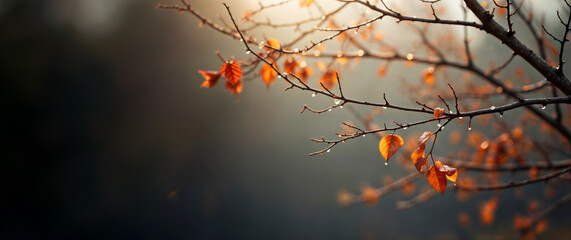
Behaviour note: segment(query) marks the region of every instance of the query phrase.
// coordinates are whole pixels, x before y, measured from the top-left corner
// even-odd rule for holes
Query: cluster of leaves
[[[426,178],[431,187],[443,195],[447,185],[447,179],[455,183],[458,176],[457,169],[443,164],[439,161],[435,161],[432,159],[433,164],[427,169]],[[387,164],[389,159],[403,146],[404,140],[398,135],[391,134],[382,137],[379,143],[379,151],[384,158]],[[412,164],[415,166],[419,173],[422,173],[423,167],[427,165],[427,157],[425,157],[425,151],[426,143],[433,134],[432,132],[424,132],[418,140],[418,148],[412,152],[411,157]],[[434,111],[434,118],[438,119],[442,117],[445,109],[437,108]],[[432,158],[432,149],[429,154]]]
[[[464,20],[448,20],[440,15],[446,13],[446,7],[437,5],[442,0],[422,1],[425,17],[408,14],[382,1],[343,0],[338,7],[328,11],[315,0],[299,0],[298,7],[317,10],[320,16],[282,24],[256,20],[256,14],[270,8],[280,8],[293,0],[267,5],[260,4],[260,9],[245,12],[242,18],[249,27],[239,27],[227,5],[232,24],[217,25],[197,12],[184,0],[180,0],[184,6],[159,6],[192,14],[205,24],[220,32],[240,41],[253,59],[224,61],[219,71],[198,71],[205,78],[202,87],[212,88],[222,76],[226,78],[226,89],[238,96],[242,90],[243,72],[250,77],[259,77],[268,88],[280,77],[284,80],[289,89],[297,89],[333,99],[333,106],[318,111],[304,104],[302,111],[320,114],[345,106],[361,106],[374,108],[366,117],[361,117],[357,110],[352,111],[364,128],[344,121],[337,139],[310,139],[314,142],[328,144],[325,148],[309,155],[318,155],[328,152],[338,144],[367,135],[379,137],[379,150],[386,163],[392,158],[412,173],[396,180],[385,175],[383,188],[365,186],[358,197],[344,190],[338,193],[338,202],[343,205],[359,203],[375,204],[382,195],[398,189],[406,196],[415,193],[415,180],[425,178],[429,185],[411,200],[397,202],[397,207],[403,209],[412,207],[445,192],[449,181],[454,182],[457,199],[463,201],[476,192],[512,188],[545,181],[546,197],[553,197],[558,181],[570,179],[571,161],[562,159],[571,154],[568,148],[571,137],[571,104],[571,85],[563,70],[563,51],[571,25],[571,15],[565,20],[558,12],[557,16],[565,29],[563,36],[559,38],[549,32],[542,23],[535,22],[531,8],[525,15],[522,1],[518,4],[513,0],[481,1],[463,0]],[[392,62],[402,62],[405,69],[421,64],[418,84],[412,84],[401,76],[397,76],[404,90],[419,107],[408,107],[391,104],[383,93],[383,102],[371,102],[344,96],[338,72],[351,63],[358,64],[362,57],[382,61],[375,73],[380,79],[386,78]],[[470,47],[468,29],[485,30],[480,32],[497,39],[513,53],[501,64],[490,62],[487,69],[481,67]],[[412,50],[408,52],[388,43],[385,34],[374,25],[387,17],[396,19],[397,23],[404,22],[418,33],[421,41],[411,43]],[[456,144],[461,141],[465,142],[457,153],[447,150],[448,156],[435,156],[433,152],[437,138],[447,124],[453,121],[459,125],[468,125],[465,132],[454,130],[449,134],[450,142]],[[400,123],[393,121],[396,126],[375,125],[373,117],[387,108],[431,117],[416,122]],[[276,28],[295,27],[296,40],[288,43],[271,38],[258,41],[249,31],[261,26]],[[535,211],[514,217],[514,229],[529,233],[534,226],[536,233],[542,233],[547,225],[540,220],[549,213]],[[494,221],[500,200],[495,197],[481,204],[479,218],[484,225]],[[349,5],[365,7],[365,13],[349,24],[341,25],[335,16]],[[514,29],[514,20],[518,16],[519,22],[530,31],[537,44],[535,51],[519,41]],[[433,122],[438,122],[438,130],[404,138],[395,131]],[[529,177],[525,181],[501,183],[501,172],[516,172],[527,171]],[[518,121],[507,123],[501,120],[504,113],[515,109],[526,109]],[[318,40],[313,40],[299,49],[293,46],[314,33],[333,34]],[[517,66],[512,73],[509,67],[517,56],[529,62],[529,69]],[[472,130],[472,118],[481,126],[498,132],[489,138],[489,133]],[[527,71],[536,71],[546,79],[538,82],[528,75]],[[469,225],[469,216],[461,213],[458,220],[461,226]],[[318,76],[318,84],[315,88],[307,82],[314,73]],[[315,73],[306,61],[307,57],[315,58]],[[332,44],[340,48],[332,50],[325,43],[334,39],[338,40]],[[459,27],[464,29],[463,39],[453,32]],[[571,202],[571,194],[567,194],[558,203]],[[545,136],[543,142],[532,135],[538,131]],[[302,30],[302,25],[314,23],[313,29]],[[460,71],[459,81],[454,80],[453,71]],[[476,17],[474,21],[467,21],[469,13]],[[499,24],[501,20],[506,22],[506,30]],[[446,94],[443,88],[450,88],[450,94]],[[425,145],[432,139],[430,150]],[[562,0],[570,10],[571,5]],[[372,18],[370,12],[379,15]],[[254,51],[251,45],[259,48]]]
[[[226,78],[225,89],[237,95],[241,93],[243,88],[242,77],[242,69],[238,63],[231,60],[230,61],[226,61],[221,66],[219,71],[206,71],[200,70],[199,73],[203,76],[205,80],[201,85],[201,87],[210,88],[214,87],[219,81],[220,77]]]

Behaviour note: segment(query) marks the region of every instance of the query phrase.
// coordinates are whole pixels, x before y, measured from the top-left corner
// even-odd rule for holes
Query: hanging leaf
[[[433,165],[431,165],[427,173],[427,179],[432,188],[439,192],[443,195],[444,192],[446,188],[447,183],[445,175],[445,173],[438,170],[437,166]]]
[[[422,79],[424,83],[428,86],[433,86],[436,80],[434,67],[428,67],[430,68],[425,69],[422,74]]]
[[[403,139],[400,136],[396,135],[387,135],[383,137],[379,143],[379,150],[380,152],[387,162],[390,158],[404,143]]]
[[[243,86],[241,81],[235,84],[233,84],[229,81],[226,81],[225,89],[237,95],[241,93]]]
[[[260,73],[262,80],[266,85],[269,89],[269,87],[275,80],[277,76],[277,72],[268,64],[264,64],[261,68]],[[277,70],[277,65],[276,65],[274,60],[270,60],[268,61],[276,67]]]
[[[327,89],[331,89],[335,85],[337,81],[336,79],[335,70],[333,69],[330,69],[325,72],[325,74],[324,72],[320,78],[320,83],[322,83]]]
[[[234,85],[235,85],[240,81],[242,74],[242,70],[238,63],[236,62],[231,61],[224,63],[221,67],[220,71],[221,75],[225,77],[227,81]]]
[[[382,78],[387,74],[388,66],[389,65],[388,62],[386,62],[380,66],[377,71],[377,74],[379,78]]]
[[[270,46],[272,48],[266,47],[263,48],[267,51],[273,51],[273,49],[279,49],[281,48],[281,44],[280,43],[277,39],[271,38],[267,40],[266,45],[266,46]]]
[[[212,71],[206,71],[200,70],[197,72],[203,76],[205,80],[201,85],[201,87],[210,88],[216,85],[221,75],[220,72]]]
[[[453,168],[447,165],[443,165],[440,161],[436,161],[435,163],[438,168],[438,170],[444,173],[445,173],[447,179],[453,182],[456,182],[457,176],[457,169],[455,168]]]
[[[307,82],[309,76],[313,75],[313,69],[307,66],[302,68],[301,68],[298,74],[298,76],[303,82]]]
[[[416,149],[416,150],[412,152],[411,157],[411,161],[412,159],[413,164],[416,164],[417,160],[424,157],[425,155],[425,147],[423,146]]]
[[[445,110],[441,108],[438,108],[434,109],[434,118],[437,119],[443,116],[445,112]]]
[[[417,159],[416,163],[415,164],[416,169],[420,172],[418,173],[422,172],[422,170],[423,166],[427,165],[427,159],[428,158],[425,157]]]
[[[298,72],[296,71],[299,65],[299,63],[292,57],[288,57],[284,62],[284,70],[286,73],[290,73],[290,74]]]
[[[418,145],[419,147],[423,147],[424,148],[426,142],[430,137],[432,134],[432,132],[424,132],[421,136],[418,141]]]

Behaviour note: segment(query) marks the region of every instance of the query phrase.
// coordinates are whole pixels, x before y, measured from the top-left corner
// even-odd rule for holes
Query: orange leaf
[[[300,7],[308,7],[315,1],[313,0],[299,0],[300,4]]]
[[[507,9],[502,7],[499,7],[497,10],[498,15],[506,15],[507,11]]]
[[[382,78],[386,75],[388,68],[388,63],[386,63],[382,65],[378,68],[377,75],[380,77],[378,78]]]
[[[237,82],[239,83],[234,84],[229,81],[226,81],[225,89],[237,95],[241,93],[243,86],[241,81]]]
[[[441,108],[438,108],[434,109],[434,118],[437,119],[443,116],[445,112],[445,110]]]
[[[309,67],[305,66],[307,67],[303,67],[298,74],[300,76],[298,76],[303,82],[307,82],[308,77],[312,75],[313,75],[313,69]]]
[[[387,163],[390,158],[404,143],[403,139],[400,136],[396,135],[387,135],[383,137],[379,143],[379,150],[384,158],[385,158]]]
[[[494,220],[495,216],[495,212],[498,204],[498,198],[494,197],[484,203],[480,208],[480,219],[483,224],[491,224]]]
[[[270,46],[271,48],[267,48],[269,47],[264,47],[266,51],[271,51],[274,49],[278,49],[282,48],[281,47],[281,45],[277,39],[271,38],[269,40],[268,38],[266,45],[268,45]]]
[[[535,232],[538,234],[540,234],[544,232],[547,228],[547,222],[546,220],[542,220],[538,222],[535,228]]]
[[[296,70],[299,65],[297,61],[293,58],[291,57],[289,57],[285,60],[284,65],[284,71],[287,73],[296,73]]]
[[[415,166],[419,172],[419,173],[423,171],[422,170],[423,166],[427,165],[427,158],[423,157],[424,158],[420,158],[416,161]]]
[[[322,83],[325,88],[330,89],[334,86],[335,86],[336,82],[337,82],[335,72],[333,69],[329,69],[331,70],[327,70],[320,78],[320,83]]]
[[[445,173],[447,179],[453,182],[456,182],[457,176],[457,172],[456,168],[453,168],[447,165],[443,165],[440,161],[436,161],[435,163],[437,166],[439,171]]]
[[[428,182],[431,186],[431,187],[437,191],[441,192],[442,196],[446,188],[447,183],[446,179],[445,174],[444,172],[439,171],[435,165],[431,165],[427,173],[427,178]]]
[[[205,80],[201,85],[201,87],[210,88],[216,85],[221,75],[219,72],[211,71],[206,71],[200,70],[197,72],[203,76]]]
[[[261,68],[261,72],[260,73],[262,80],[266,85],[269,89],[270,84],[275,81],[275,80],[277,76],[277,72],[268,64],[264,64]],[[275,61],[273,60],[268,61],[276,67],[277,70],[277,65],[275,65]]]
[[[233,85],[235,85],[240,81],[242,74],[242,70],[238,63],[236,62],[230,61],[225,63],[221,66],[221,67],[220,71],[222,76],[224,76],[227,80],[229,82]]]
[[[413,164],[416,164],[417,160],[424,157],[425,155],[425,147],[423,146],[416,149],[416,150],[412,152],[411,157],[411,161],[412,159]]]
[[[418,146],[424,148],[426,142],[430,137],[432,134],[432,132],[424,132],[420,138],[419,138],[418,142]]]
[[[433,86],[436,80],[434,69],[433,67],[429,67],[423,71],[422,77],[425,84],[429,86]]]

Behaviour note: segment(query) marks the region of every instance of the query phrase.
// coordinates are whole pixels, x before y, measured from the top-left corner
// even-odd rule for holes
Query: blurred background
[[[393,203],[408,198],[397,192],[383,197],[376,206],[361,205],[344,208],[338,206],[335,199],[337,191],[343,188],[356,193],[363,184],[381,186],[384,175],[403,176],[405,171],[395,165],[385,166],[377,149],[378,139],[364,138],[335,148],[323,156],[307,157],[308,153],[319,150],[324,146],[310,142],[310,137],[333,136],[342,121],[359,122],[347,111],[335,111],[324,115],[298,114],[305,102],[318,108],[330,105],[330,101],[299,91],[283,92],[284,84],[279,80],[268,89],[257,79],[247,82],[239,103],[219,85],[213,89],[199,88],[202,79],[197,70],[217,70],[222,63],[214,53],[217,49],[226,57],[245,58],[242,44],[206,27],[201,28],[194,17],[156,9],[157,0],[48,0],[34,1],[0,0],[0,64],[2,120],[2,215],[4,219],[0,233],[1,239],[110,239],[459,239],[471,237],[485,239],[495,235],[513,236],[512,223],[513,214],[526,209],[527,200],[518,199],[512,190],[482,193],[465,202],[458,202],[453,194],[445,194],[411,210],[397,211]],[[408,98],[399,97],[397,79],[378,83],[375,71],[360,71],[346,73],[353,80],[366,79],[347,90],[347,95],[377,98],[382,88],[395,103],[409,104]],[[567,214],[571,208],[567,205],[549,218],[549,230],[544,237],[552,239],[570,234],[571,219]],[[494,225],[481,225],[478,220],[478,204],[492,196],[501,197]],[[193,7],[210,18],[226,14],[221,1],[189,0]],[[237,15],[258,6],[257,1],[227,0]],[[470,228],[462,228],[457,224],[458,212],[467,212],[471,220]],[[542,184],[525,188],[526,194],[542,196]],[[364,61],[360,69],[379,65]],[[384,119],[403,119],[407,116],[393,115]],[[444,143],[438,151],[447,150]]]

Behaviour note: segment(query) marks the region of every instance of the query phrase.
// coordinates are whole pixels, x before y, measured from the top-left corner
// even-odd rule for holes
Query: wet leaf
[[[440,161],[436,161],[435,163],[438,168],[438,170],[444,173],[445,173],[447,179],[453,182],[456,182],[457,176],[457,169],[455,168],[453,168],[447,165],[443,165]]]
[[[432,188],[439,192],[443,195],[444,192],[446,188],[447,183],[445,175],[445,173],[438,170],[438,167],[434,165],[431,165],[427,173],[427,178],[428,182]]]
[[[379,150],[386,161],[387,163],[390,158],[404,143],[403,139],[400,136],[396,135],[387,135],[383,137],[379,143]]]
[[[424,132],[421,136],[418,141],[418,145],[419,147],[423,147],[424,148],[426,142],[430,137],[432,134],[432,132]]]
[[[437,119],[443,116],[445,112],[445,110],[441,108],[438,108],[434,109],[434,118]]]

